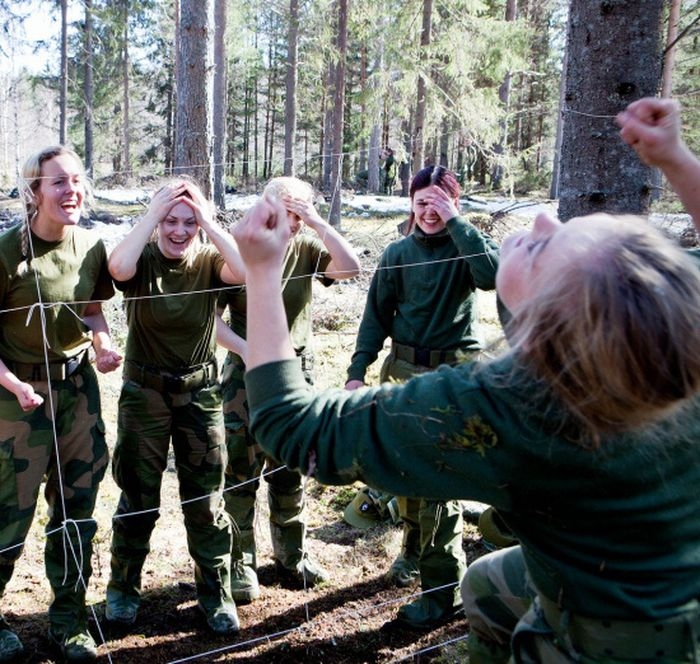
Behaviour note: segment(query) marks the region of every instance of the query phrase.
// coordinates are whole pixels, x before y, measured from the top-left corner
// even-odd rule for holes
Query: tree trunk
[[[67,139],[67,101],[68,79],[67,28],[67,0],[61,0],[61,46],[60,65],[61,69],[60,78],[59,107],[59,141],[62,145],[66,143]]]
[[[323,191],[330,195],[332,175],[333,129],[333,122],[334,114],[332,105],[335,99],[334,94],[329,93],[326,99],[326,106],[324,114],[322,149],[322,173],[321,178]],[[330,91],[334,90],[336,77],[335,72],[335,64],[331,58],[328,64],[326,89]]]
[[[672,82],[676,48],[676,42],[678,35],[678,25],[680,13],[681,0],[670,0],[670,9],[669,13],[666,49],[664,54],[662,80],[661,93],[661,97],[670,97],[672,90]]]
[[[227,116],[228,112],[227,99],[227,72],[225,36],[227,21],[227,0],[215,0],[214,15],[214,59],[213,92],[214,98],[212,126],[213,130],[212,145],[213,167],[213,200],[218,209],[225,209],[225,192],[227,128]]]
[[[94,174],[94,120],[93,113],[94,105],[93,60],[92,27],[93,29],[92,0],[85,0],[85,28],[84,37],[85,59],[84,84],[84,105],[85,109],[84,124],[84,160],[87,177],[92,178]]]
[[[284,158],[283,172],[285,176],[295,176],[294,144],[297,130],[296,111],[297,102],[296,98],[299,19],[299,0],[290,0],[289,5],[288,47],[285,82],[286,95],[285,100],[285,125]]]
[[[503,155],[506,148],[508,137],[508,115],[510,103],[511,81],[512,75],[508,70],[499,89],[499,99],[502,109],[503,117],[500,123],[500,134],[499,141],[494,147],[494,153],[495,159],[492,167],[491,182],[492,189],[500,189],[502,186],[502,182],[504,170],[503,165]],[[517,16],[517,5],[516,0],[506,0],[505,21],[510,22],[515,21]]]
[[[414,129],[413,152],[413,170],[416,172],[422,168],[424,159],[423,153],[424,149],[424,130],[427,95],[424,69],[428,59],[427,48],[430,44],[432,15],[432,0],[423,0],[423,7],[421,37],[421,49],[420,53],[421,69],[418,77]]]
[[[409,195],[410,183],[412,176],[412,167],[411,156],[413,153],[413,143],[414,135],[412,129],[412,123],[413,119],[412,114],[409,118],[402,121],[402,130],[404,141],[405,154],[407,155],[406,160],[399,163],[399,178],[401,182],[401,196],[406,197]]]
[[[559,111],[557,118],[555,141],[552,169],[552,179],[550,185],[549,197],[556,200],[559,196],[561,160],[561,149],[563,137],[563,110],[565,106],[566,73],[568,65],[568,46],[565,46],[564,55],[564,59],[560,83],[559,94]]]
[[[632,150],[621,141],[613,119],[630,102],[644,96],[655,95],[659,88],[661,68],[660,40],[664,0],[629,0],[614,2],[607,0],[572,0],[570,8],[567,42],[568,53],[561,163],[559,216],[564,220],[577,216],[598,212],[645,214],[650,202],[651,169],[643,164]]]
[[[179,53],[177,65],[177,109],[175,159],[175,172],[190,174],[197,180],[206,196],[210,196],[212,188],[211,176],[212,76],[211,50],[213,18],[212,0],[180,0],[180,17],[176,42]]]
[[[333,227],[340,227],[341,219],[340,215],[341,207],[342,173],[343,152],[344,116],[344,100],[347,45],[347,22],[348,0],[338,0],[338,29],[337,34],[338,60],[335,70],[333,121],[333,151],[331,163],[331,177],[332,189],[329,222]]]
[[[123,153],[122,174],[122,181],[127,182],[131,175],[130,148],[130,88],[129,57],[129,0],[123,0],[122,7],[123,11],[122,18],[123,23],[122,44],[122,95],[123,99],[122,142]]]

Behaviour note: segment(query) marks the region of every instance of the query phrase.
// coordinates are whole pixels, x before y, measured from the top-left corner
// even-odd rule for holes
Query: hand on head
[[[263,196],[245,215],[243,219],[234,227],[233,234],[247,269],[279,267],[286,249],[291,233],[285,208],[277,198]]]
[[[158,223],[164,219],[173,206],[180,202],[183,197],[185,190],[185,182],[173,182],[162,187],[156,191],[151,199],[146,216],[150,218],[153,222]]]
[[[434,184],[431,188],[431,193],[426,197],[430,208],[445,222],[459,215],[459,211],[453,199],[452,200],[446,191]]]
[[[294,197],[289,195],[283,196],[282,201],[287,211],[297,216],[303,222],[314,230],[319,224],[325,224],[324,220],[319,215],[311,201],[306,199]]]
[[[661,166],[665,163],[672,160],[681,148],[682,142],[680,135],[680,109],[676,100],[655,98],[644,98],[630,104],[626,109],[617,115],[616,122],[621,127],[620,136],[635,150],[642,161],[651,166]]]

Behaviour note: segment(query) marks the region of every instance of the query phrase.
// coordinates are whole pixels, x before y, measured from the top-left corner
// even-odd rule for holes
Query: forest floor
[[[309,551],[330,573],[330,581],[308,591],[284,588],[275,577],[267,520],[266,482],[262,482],[257,502],[261,599],[238,608],[242,630],[236,637],[218,637],[209,632],[196,606],[192,564],[188,553],[178,498],[176,474],[172,462],[164,477],[161,514],[151,540],[152,549],[144,567],[142,605],[135,626],[120,629],[104,620],[104,594],[109,575],[111,519],[119,494],[109,472],[101,485],[96,512],[98,531],[94,541],[93,574],[88,590],[91,629],[99,645],[100,661],[121,664],[154,664],[184,662],[291,662],[348,664],[402,662],[462,663],[467,659],[464,641],[469,629],[464,617],[428,633],[382,630],[383,625],[394,617],[399,606],[412,599],[419,588],[399,589],[387,583],[386,574],[400,547],[401,527],[385,523],[364,531],[353,528],[343,520],[343,510],[359,487],[324,487],[311,479],[306,483]],[[344,216],[343,230],[361,255],[363,270],[360,276],[327,289],[315,288],[314,320],[317,388],[342,387],[371,276],[384,245],[396,236],[396,225],[404,216],[367,211]],[[2,602],[2,611],[25,644],[24,664],[46,664],[59,661],[47,637],[50,591],[43,569],[43,529],[47,520],[45,507],[41,501],[32,530]],[[116,415],[121,376],[117,372],[100,376],[108,445],[113,447],[116,435]],[[500,241],[504,235],[529,223],[528,216],[491,217],[479,214],[478,223]],[[480,321],[485,339],[492,341],[500,336],[493,293],[479,293]],[[104,306],[117,343],[122,347],[125,333],[122,308],[116,299]],[[465,524],[463,543],[469,561],[486,552],[475,525]],[[18,210],[16,201],[0,200],[0,209]],[[367,381],[376,381],[381,358],[373,366]],[[116,237],[115,228],[99,227],[105,238]],[[110,214],[119,214],[119,206],[109,205]]]

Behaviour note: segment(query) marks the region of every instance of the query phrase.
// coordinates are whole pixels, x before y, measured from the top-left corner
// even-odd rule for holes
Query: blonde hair
[[[43,163],[61,155],[67,155],[71,157],[83,168],[82,160],[73,150],[61,145],[54,145],[46,147],[30,156],[25,162],[22,169],[19,189],[21,197],[25,207],[25,220],[20,236],[22,256],[29,262],[29,227],[38,212],[37,192],[41,183]],[[89,203],[92,199],[92,189],[89,180],[84,178],[84,201]]]
[[[535,296],[515,311],[507,329],[514,353],[521,364],[537,377],[566,409],[589,444],[598,445],[603,434],[625,431],[660,420],[700,391],[700,271],[688,255],[638,218],[610,218],[609,233],[603,237],[590,238],[589,247],[581,248],[556,278],[544,285]]]
[[[271,196],[280,199],[284,196],[289,196],[314,203],[314,189],[310,184],[298,178],[289,176],[282,176],[271,179],[264,188],[263,192],[263,196]]]
[[[202,230],[200,229],[195,239],[185,252],[185,267],[191,268],[201,245],[205,241]],[[154,192],[153,196],[168,186],[185,182],[195,187],[203,194],[201,186],[197,180],[186,174],[179,174],[176,176],[168,179]],[[152,232],[151,240],[157,243],[159,235],[159,223]],[[212,214],[215,214],[213,202],[208,201],[212,209]],[[185,191],[184,195],[189,198],[188,192]]]

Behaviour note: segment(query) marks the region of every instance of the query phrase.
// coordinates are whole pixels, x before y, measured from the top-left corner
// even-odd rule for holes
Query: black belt
[[[214,384],[218,379],[218,368],[216,362],[212,361],[184,369],[182,372],[167,372],[131,361],[126,361],[124,369],[124,377],[144,387],[161,392],[183,393]]]
[[[65,380],[74,374],[88,362],[88,351],[84,350],[73,357],[61,362],[50,362],[48,365],[48,372],[46,364],[6,361],[6,365],[17,377],[21,381],[40,382],[49,380]]]
[[[457,350],[435,350],[420,348],[415,348],[410,346],[392,342],[391,351],[397,359],[403,360],[415,365],[419,365],[429,368],[435,368],[442,364],[454,364],[457,360]]]

